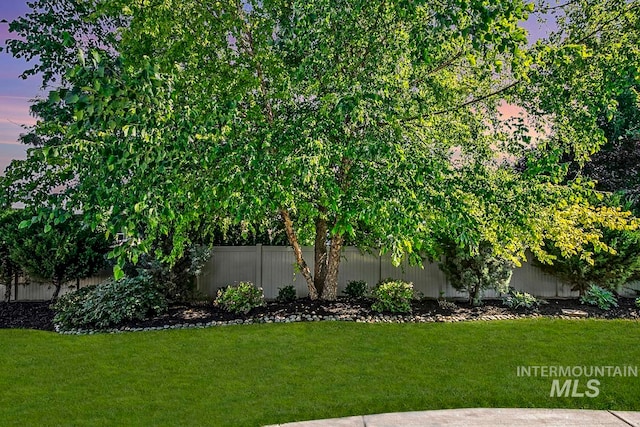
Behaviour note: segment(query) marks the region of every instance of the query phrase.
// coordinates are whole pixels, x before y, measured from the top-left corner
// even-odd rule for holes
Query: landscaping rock
[[[585,318],[589,316],[590,315],[586,312],[581,310],[571,309],[562,309],[562,313],[566,316],[571,317]]]
[[[366,323],[422,323],[443,322],[448,323],[464,321],[490,321],[511,319],[548,317],[565,319],[588,318],[614,319],[621,318],[638,321],[640,314],[633,298],[619,298],[619,307],[607,311],[581,304],[577,298],[548,300],[548,304],[541,306],[538,312],[523,310],[511,311],[502,305],[501,300],[487,300],[482,307],[472,307],[464,302],[457,302],[455,309],[441,309],[435,300],[413,301],[412,306],[412,314],[404,315],[372,312],[371,307],[372,301],[367,299],[353,300],[344,299],[333,302],[300,299],[288,304],[269,302],[263,307],[256,308],[244,316],[226,312],[210,304],[177,305],[170,308],[167,314],[142,321],[129,322],[119,327],[102,332],[110,333],[135,332],[168,329],[202,328],[216,326],[235,325],[259,323],[287,323],[302,322],[335,321]],[[0,304],[0,328],[25,328],[57,331],[68,334],[85,334],[92,331],[60,331],[55,328],[52,321],[54,313],[49,307],[49,302],[13,302]]]

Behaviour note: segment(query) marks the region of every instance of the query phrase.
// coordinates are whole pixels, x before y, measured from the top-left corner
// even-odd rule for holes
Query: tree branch
[[[461,51],[456,54],[452,56],[446,61],[437,66],[433,69],[428,71],[426,75],[431,75],[436,73],[448,67],[454,63],[460,58],[463,56],[463,52]]]
[[[465,102],[450,109],[440,110],[429,114],[431,115],[441,115],[451,113],[459,110],[470,105],[477,103],[502,93],[506,91],[520,83],[520,80],[517,80],[506,86],[484,95]],[[401,119],[400,122],[404,123],[419,119],[423,117],[423,115],[418,115]]]
[[[615,21],[623,15],[624,13],[632,11],[640,7],[637,3],[635,6],[630,6],[628,9],[626,8],[618,13],[617,15],[610,19],[604,22],[594,30],[580,38],[580,39],[574,42],[570,42],[573,44],[581,44],[596,34],[601,31],[609,24]]]

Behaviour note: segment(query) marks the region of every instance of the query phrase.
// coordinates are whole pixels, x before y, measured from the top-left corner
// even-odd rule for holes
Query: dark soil
[[[143,328],[183,324],[205,324],[214,321],[227,321],[274,317],[285,318],[300,316],[307,319],[311,316],[325,317],[329,316],[359,318],[379,315],[371,310],[371,299],[353,300],[342,298],[334,302],[312,301],[305,298],[286,304],[269,301],[266,306],[254,309],[246,315],[241,315],[228,313],[208,303],[199,303],[172,306],[166,314],[145,321],[133,322],[123,325],[132,328]],[[509,315],[558,317],[563,315],[562,309],[580,310],[587,313],[589,318],[620,319],[631,319],[640,320],[640,311],[632,298],[619,298],[619,307],[604,311],[598,308],[581,304],[578,299],[551,299],[536,311],[528,310],[511,310],[504,306],[500,300],[486,300],[481,307],[473,307],[464,302],[456,302],[457,307],[452,310],[441,309],[436,300],[415,301],[412,305],[412,315],[407,317],[408,322],[414,317],[432,318],[436,321],[456,321],[486,319],[495,316],[502,318]],[[0,304],[0,328],[15,328],[49,330],[54,330],[52,321],[54,313],[49,307],[49,302],[11,302]]]
[[[42,330],[54,330],[53,321],[54,312],[49,308],[50,302],[12,302],[8,303],[2,302],[0,305],[0,329],[5,328],[37,329]]]

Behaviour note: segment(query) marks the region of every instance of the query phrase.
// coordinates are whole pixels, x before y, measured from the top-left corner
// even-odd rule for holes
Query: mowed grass
[[[640,377],[601,377],[598,397],[550,397],[552,378],[518,377],[516,367],[536,365],[587,366],[640,366],[640,321],[567,321],[542,319],[449,324],[360,324],[335,322],[257,325],[110,335],[64,336],[38,331],[0,330],[0,425],[127,425],[252,426],[302,420],[375,413],[467,407],[553,407],[628,410],[640,410]],[[580,378],[580,391],[584,391],[587,378]]]

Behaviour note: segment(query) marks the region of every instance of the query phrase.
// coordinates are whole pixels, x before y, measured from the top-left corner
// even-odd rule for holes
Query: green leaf
[[[113,272],[115,280],[119,280],[123,278],[126,275],[120,266],[121,265],[116,264],[113,268]]]
[[[77,94],[69,93],[64,101],[68,104],[73,104],[77,103],[80,98],[79,97]]]
[[[61,100],[60,95],[58,91],[50,91],[49,94],[48,98],[50,102],[55,103],[59,102]]]

